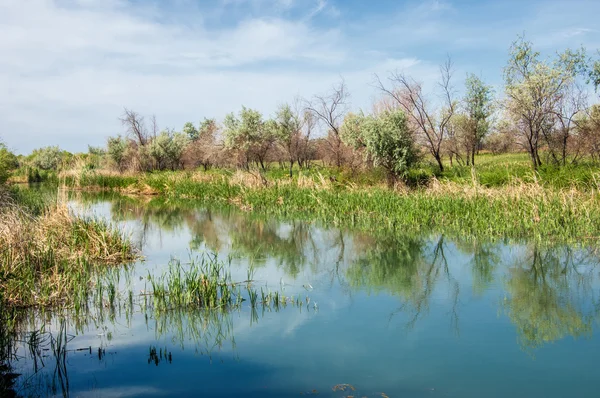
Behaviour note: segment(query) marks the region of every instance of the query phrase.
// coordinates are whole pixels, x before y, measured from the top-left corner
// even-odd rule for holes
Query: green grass
[[[64,203],[58,203],[45,203],[43,210],[33,205],[34,212],[14,201],[0,209],[0,305],[18,308],[67,306],[75,304],[77,297],[85,296],[95,274],[112,265],[117,265],[133,260],[136,256],[134,246],[120,231],[103,220],[74,216]],[[20,191],[17,201],[27,197],[29,202],[37,203],[44,200],[34,194],[25,194]]]
[[[216,253],[207,253],[198,259],[192,259],[189,264],[184,265],[177,259],[170,260],[168,272],[160,276],[148,275],[147,279],[151,285],[154,307],[160,311],[167,311],[185,308],[206,309],[217,309],[228,310],[239,306],[245,301],[249,300],[251,308],[255,309],[258,307],[279,309],[288,305],[302,305],[300,298],[288,297],[277,291],[273,291],[260,289],[260,293],[253,287],[252,270],[248,270],[248,280],[239,282],[233,282],[229,270],[231,265],[218,260]],[[244,297],[242,286],[245,286],[246,295]]]
[[[496,155],[489,154],[481,155],[476,158],[475,175],[480,185],[491,187],[499,187],[508,185],[517,181],[528,183],[537,183],[546,187],[560,189],[573,187],[580,190],[590,190],[599,188],[600,180],[600,167],[596,164],[584,161],[577,164],[560,167],[552,164],[545,164],[534,173],[531,167],[527,153]],[[445,172],[438,175],[438,179],[468,184],[473,181],[473,169],[469,166],[455,166],[448,168]]]
[[[387,188],[383,175],[376,170],[356,172],[317,167],[312,170],[296,173],[293,179],[277,175],[275,171],[269,171],[264,180],[255,173],[233,172],[226,170],[212,170],[208,172],[169,172],[142,174],[135,177],[111,176],[109,185],[105,177],[92,175],[80,180],[79,187],[102,188],[124,192],[147,192],[171,199],[194,199],[198,205],[210,206],[231,206],[271,217],[317,221],[337,226],[357,228],[373,232],[441,233],[458,237],[529,239],[577,242],[599,239],[600,235],[600,197],[596,194],[598,169],[588,164],[558,168],[551,166],[542,167],[536,174],[532,172],[525,154],[481,155],[476,160],[476,168],[454,166],[438,176],[425,165],[410,172],[409,177],[415,187],[398,192]]]

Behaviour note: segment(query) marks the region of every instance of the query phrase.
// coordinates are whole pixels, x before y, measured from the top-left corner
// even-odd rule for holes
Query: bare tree
[[[303,127],[302,132],[297,142],[298,146],[296,152],[298,166],[302,168],[308,168],[313,157],[313,147],[311,139],[312,134],[316,127],[317,121],[316,117],[312,112],[305,110],[303,114]]]
[[[575,82],[573,82],[566,86],[564,90],[559,96],[555,108],[551,110],[553,118],[553,123],[547,128],[543,128],[542,131],[548,144],[550,154],[555,162],[566,166],[568,151],[572,135],[576,125],[576,121],[579,115],[587,109],[587,94],[583,88]],[[573,160],[577,159],[579,153],[575,153]]]
[[[333,161],[337,167],[341,167],[345,161],[345,153],[347,150],[341,139],[339,130],[341,126],[348,107],[349,94],[343,78],[339,83],[333,86],[331,93],[324,95],[315,95],[311,101],[307,103],[306,108],[309,111],[320,121],[324,124],[327,129],[327,138],[325,141],[325,147],[327,154]]]
[[[148,132],[146,128],[143,116],[136,112],[130,109],[124,108],[124,113],[119,119],[124,127],[126,128],[127,132],[138,145],[142,146],[146,146],[149,141]],[[155,125],[155,120],[153,116],[153,128]]]
[[[585,110],[580,116],[577,121],[577,136],[578,146],[582,149],[596,162],[600,162],[600,105],[596,104]]]
[[[152,139],[156,139],[157,136],[159,132],[159,129],[155,114],[154,113],[151,117]]]
[[[437,163],[440,171],[444,170],[442,159],[442,144],[456,107],[451,79],[453,74],[452,62],[449,57],[440,67],[440,80],[438,84],[441,91],[442,106],[438,107],[432,105],[427,97],[423,92],[422,84],[411,77],[401,72],[392,72],[388,78],[392,87],[387,87],[376,75],[376,85],[380,90],[394,99],[398,106],[406,113],[424,145]]]

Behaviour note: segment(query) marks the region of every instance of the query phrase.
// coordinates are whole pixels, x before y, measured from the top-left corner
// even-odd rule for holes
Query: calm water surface
[[[596,333],[599,307],[598,256],[594,249],[522,243],[451,240],[441,235],[415,236],[378,236],[310,223],[258,219],[255,215],[227,210],[207,210],[190,203],[102,196],[79,196],[72,200],[78,211],[90,212],[120,224],[141,247],[146,260],[110,275],[124,304],[93,309],[85,318],[30,314],[28,331],[20,337],[24,341],[39,340],[35,348],[17,340],[12,362],[15,372],[21,374],[15,381],[15,391],[24,396],[123,397],[154,396],[275,397],[293,396],[365,397],[600,397],[600,378],[597,362],[600,351],[600,339]],[[144,309],[142,293],[148,289],[147,274],[164,274],[172,257],[184,262],[207,251],[216,253],[229,263],[234,280],[245,281],[249,267],[254,268],[255,287],[303,297],[303,306],[252,311],[246,302],[233,312],[176,311],[160,314]]]

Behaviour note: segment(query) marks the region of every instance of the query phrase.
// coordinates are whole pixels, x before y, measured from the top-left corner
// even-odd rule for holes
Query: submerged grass
[[[134,247],[116,228],[103,221],[98,219],[75,216],[65,203],[60,201],[47,204],[41,209],[34,211],[17,203],[5,193],[4,205],[0,210],[0,303],[4,306],[17,307],[42,307],[71,304],[76,296],[85,295],[95,272],[109,265],[116,265],[132,261],[136,256]]]

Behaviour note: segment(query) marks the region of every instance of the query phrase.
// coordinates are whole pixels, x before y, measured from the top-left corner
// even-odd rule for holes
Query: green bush
[[[0,143],[0,184],[4,184],[10,175],[11,170],[16,169],[18,165],[17,157],[11,152],[8,149],[4,144]]]

